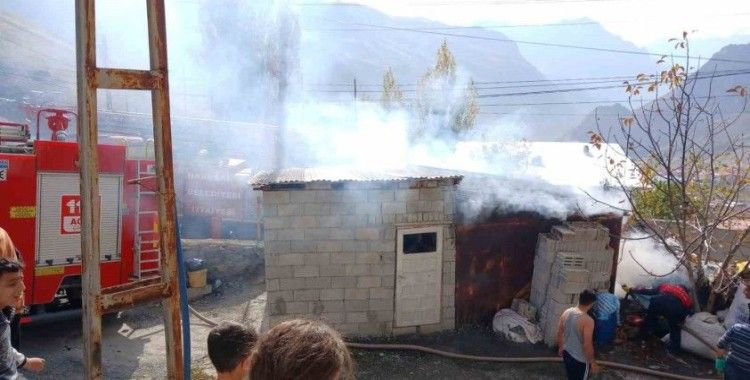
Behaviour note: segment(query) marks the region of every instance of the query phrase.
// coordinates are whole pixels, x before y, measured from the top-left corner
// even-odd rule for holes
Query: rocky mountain
[[[70,105],[75,96],[75,48],[58,39],[52,34],[48,33],[14,13],[0,10],[0,71],[0,117],[11,121],[22,122],[27,116],[24,111],[25,104],[43,105],[58,104]]]
[[[291,84],[306,100],[344,102],[353,99],[355,78],[357,83],[357,99],[374,101],[380,97],[383,73],[390,66],[407,100],[414,97],[416,83],[435,62],[437,48],[446,40],[458,64],[459,82],[475,81],[479,93],[480,115],[477,121],[481,135],[487,139],[514,137],[536,140],[578,139],[586,116],[603,101],[626,100],[619,81],[556,81],[560,79],[608,77],[647,72],[655,57],[517,44],[513,40],[602,47],[645,52],[589,20],[566,21],[564,25],[534,28],[486,28],[452,29],[447,25],[425,19],[394,17],[364,6],[297,6],[292,12],[299,27],[299,43],[294,46],[298,72]],[[168,3],[168,35],[174,112],[187,116],[254,122],[269,122],[264,115],[273,114],[248,105],[269,101],[270,96],[257,96],[268,91],[257,79],[256,71],[273,71],[275,63],[263,59],[263,47],[249,46],[238,35],[268,26],[275,20],[246,18],[237,10],[235,17],[208,18],[204,14],[206,1]],[[0,6],[0,13],[8,16],[0,19],[5,44],[0,71],[8,98],[21,99],[33,90],[53,94],[63,82],[74,86],[73,0],[6,0]],[[131,25],[142,16],[124,14],[103,26],[109,47],[99,46],[99,54],[128,57],[143,57],[144,31]],[[101,101],[115,110],[138,112],[148,109],[148,99],[135,99],[131,96]],[[6,73],[43,79],[34,83],[8,82]],[[230,31],[213,40],[205,37],[212,30]],[[262,3],[229,0],[251,9]],[[257,64],[244,62],[246,56],[253,62],[261,62],[265,67],[238,67]],[[37,12],[41,4],[51,12]],[[611,87],[593,91],[586,87]],[[42,64],[59,68],[37,68]],[[716,54],[739,54],[731,51]],[[102,7],[97,13],[108,12]]]
[[[519,43],[519,48],[522,55],[549,78],[571,78],[594,77],[628,76],[643,72],[651,72],[654,68],[654,62],[659,58],[646,55],[628,54],[620,54],[611,52]],[[611,33],[599,24],[589,19],[565,20],[559,23],[537,27],[511,27],[498,29],[515,40],[597,48],[637,52],[645,54],[649,52]]]
[[[729,93],[726,91],[739,85],[750,89],[750,44],[734,44],[726,46],[717,52],[692,75],[694,86],[692,90],[696,99],[705,100],[710,96],[716,101],[720,108],[725,120],[737,119],[734,129],[736,134],[750,132],[750,110],[746,109],[747,97],[740,97],[733,93]],[[575,128],[566,137],[572,140],[584,141],[588,139],[586,132],[595,128],[597,117],[595,113],[599,114],[599,125],[615,126],[619,115],[627,116],[633,112],[622,104],[608,107],[601,107],[592,112]],[[645,101],[650,101],[652,94],[644,94]]]

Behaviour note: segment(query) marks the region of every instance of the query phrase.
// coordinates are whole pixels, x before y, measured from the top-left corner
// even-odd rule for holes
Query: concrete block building
[[[443,171],[421,168],[376,173],[350,170],[330,169],[286,169],[278,172],[260,173],[251,182],[254,188],[262,191],[267,297],[266,319],[269,326],[294,317],[321,318],[345,335],[380,336],[421,332],[425,333],[453,329],[455,324],[455,234],[453,222],[455,213],[455,187],[462,177]]]

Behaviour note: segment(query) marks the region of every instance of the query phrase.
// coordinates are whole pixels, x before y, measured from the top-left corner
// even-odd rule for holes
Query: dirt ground
[[[553,363],[525,364],[506,364],[484,363],[450,359],[416,352],[354,350],[353,354],[357,364],[357,377],[361,379],[516,379],[524,377],[535,379],[562,379],[564,375],[561,364]],[[105,379],[160,379],[165,377],[165,348],[160,306],[155,303],[107,317],[103,320],[103,363]],[[73,379],[82,378],[82,338],[80,318],[46,325],[26,326],[22,333],[22,351],[31,356],[39,356],[47,359],[47,369],[40,375],[22,373],[24,379],[59,379],[63,376]],[[213,321],[232,320],[260,328],[265,299],[263,276],[259,274],[246,279],[237,279],[223,284],[219,292],[191,302],[192,306]],[[541,345],[525,345],[508,342],[486,330],[478,329],[464,329],[457,332],[376,340],[380,342],[419,344],[448,351],[471,354],[505,356],[551,356],[555,353]],[[664,351],[656,346],[644,349],[633,343],[608,351],[602,351],[603,358],[625,363],[640,365],[647,362],[652,369],[710,378],[711,362],[686,355],[676,358],[658,354]],[[193,380],[212,379],[215,374],[207,358],[205,344],[208,327],[192,317],[191,326]],[[607,370],[599,379],[651,379],[649,377]]]
[[[400,378],[429,379],[469,378],[474,379],[515,379],[530,375],[534,379],[561,379],[565,377],[561,364],[552,363],[528,364],[502,364],[473,362],[447,359],[428,354],[404,352],[360,352],[355,352],[361,378],[376,379],[394,378],[388,375],[397,372]],[[395,338],[372,340],[367,342],[388,343],[402,343],[420,345],[439,349],[443,351],[486,356],[513,357],[546,357],[555,356],[555,352],[542,344],[533,345],[510,342],[485,329],[475,328],[466,328],[458,331],[424,336],[412,335]],[[715,378],[713,362],[699,358],[689,354],[681,354],[677,357],[668,355],[660,343],[654,342],[643,348],[639,342],[628,342],[615,347],[597,348],[597,357],[604,360],[644,367],[664,372],[703,378]],[[595,379],[650,379],[654,377],[607,369]]]
[[[152,304],[105,317],[102,322],[103,334],[103,359],[104,379],[161,379],[166,377],[164,331],[160,304]],[[77,319],[45,325],[23,326],[21,351],[28,355],[42,357],[47,360],[47,369],[39,375],[22,372],[26,379],[60,379],[65,376],[71,379],[83,378],[82,358],[83,354],[81,320]],[[231,320],[259,327],[265,300],[265,287],[262,276],[244,280],[236,280],[223,284],[219,292],[191,302],[192,307],[214,321]],[[191,348],[194,373],[214,374],[207,357],[205,342],[209,328],[196,318],[191,317]],[[193,380],[200,380],[200,376],[194,376]]]

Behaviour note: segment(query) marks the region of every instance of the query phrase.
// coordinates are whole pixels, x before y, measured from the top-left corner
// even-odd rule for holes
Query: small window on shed
[[[437,251],[437,232],[427,232],[423,233],[403,234],[403,245],[402,249],[404,254],[410,254],[434,252]]]

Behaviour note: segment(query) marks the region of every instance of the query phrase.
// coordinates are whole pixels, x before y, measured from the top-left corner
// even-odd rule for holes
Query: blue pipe
[[[176,219],[176,245],[178,265],[179,286],[180,300],[180,311],[182,323],[183,358],[184,372],[184,379],[191,380],[191,349],[190,326],[188,303],[187,280],[187,276],[181,243],[179,222]]]

